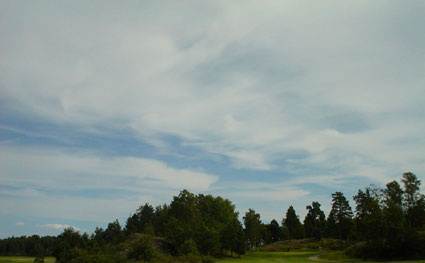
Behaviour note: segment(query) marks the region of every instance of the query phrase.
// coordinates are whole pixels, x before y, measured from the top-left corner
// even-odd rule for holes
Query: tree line
[[[354,213],[347,199],[342,192],[332,193],[332,207],[328,216],[322,211],[320,203],[316,202],[306,206],[307,213],[302,223],[296,214],[295,210],[291,205],[288,209],[280,227],[276,220],[272,220],[270,224],[261,224],[260,215],[249,209],[244,218],[245,228],[249,244],[252,250],[257,246],[271,243],[282,240],[290,239],[313,238],[318,240],[322,238],[333,238],[346,241],[348,254],[355,257],[367,259],[392,259],[421,258],[425,257],[425,197],[420,191],[421,182],[414,173],[409,172],[402,175],[401,185],[396,181],[389,182],[383,189],[373,185],[359,190],[353,198],[355,204]]]
[[[184,261],[197,262],[211,262],[212,258],[227,255],[239,256],[245,253],[247,249],[253,250],[261,246],[284,240],[310,238],[316,239],[331,238],[342,240],[347,246],[347,253],[355,257],[382,259],[416,258],[425,256],[425,197],[420,192],[420,181],[414,173],[403,173],[400,185],[397,181],[390,182],[383,188],[371,186],[359,190],[354,197],[354,212],[343,192],[332,193],[332,208],[327,218],[318,201],[306,206],[307,213],[302,223],[293,206],[289,207],[280,223],[275,219],[266,224],[262,222],[260,214],[250,208],[242,217],[242,222],[239,221],[239,215],[231,201],[225,198],[201,194],[196,195],[186,190],[181,191],[170,203],[154,207],[147,203],[142,205],[128,217],[123,227],[117,220],[108,224],[106,229],[98,228],[90,235],[67,229],[56,237],[16,237],[0,240],[0,255],[28,255],[40,257],[47,255],[55,256],[58,262],[128,262],[139,260],[165,262]]]

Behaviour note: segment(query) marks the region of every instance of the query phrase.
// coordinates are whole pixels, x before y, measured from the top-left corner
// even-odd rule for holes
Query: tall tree
[[[280,240],[281,240],[282,234],[282,230],[278,223],[275,219],[273,219],[268,226],[268,231],[270,232],[271,238],[271,242],[276,242]]]
[[[246,240],[242,225],[241,224],[237,218],[235,218],[224,227],[222,231],[221,236],[222,248],[231,252],[232,255],[234,252],[240,255],[244,254],[246,249]]]
[[[125,230],[127,234],[136,233],[144,233],[153,234],[153,231],[152,220],[154,216],[154,210],[152,206],[148,203],[144,203],[146,204],[140,206],[134,214],[128,218],[126,223]]]
[[[260,215],[256,213],[253,209],[249,209],[249,210],[245,215],[243,218],[245,227],[245,232],[250,246],[252,250],[256,250],[255,249],[261,237],[261,224]]]
[[[304,220],[304,229],[306,237],[313,237],[317,239],[320,239],[323,235],[325,230],[326,222],[326,218],[324,213],[320,208],[321,206],[319,202],[312,202],[312,203],[311,207],[310,205],[306,206],[306,208],[308,212]]]
[[[336,238],[343,239],[348,239],[352,226],[352,221],[353,213],[348,201],[345,197],[342,192],[337,192],[332,195],[332,208],[330,213],[328,217],[327,223],[328,233],[332,236]]]
[[[284,231],[288,233],[289,240],[290,239],[298,239],[303,237],[303,227],[300,221],[298,216],[296,214],[295,209],[291,205],[286,212],[286,216],[283,220],[282,223]]]
[[[361,239],[365,239],[368,240],[372,239],[381,238],[383,234],[384,228],[384,217],[383,212],[380,205],[380,197],[378,193],[382,191],[374,187],[367,187],[365,191],[359,190],[357,196],[356,194],[353,198],[356,203],[356,212],[355,221],[357,229],[357,232]]]
[[[165,227],[168,221],[169,215],[169,207],[167,204],[163,204],[156,207],[155,210],[152,220],[153,228],[154,226],[155,234],[158,235],[163,236],[166,230]]]
[[[118,243],[123,241],[125,238],[125,234],[121,227],[120,223],[119,222],[117,218],[116,220],[108,224],[108,226],[104,233],[104,239],[108,242]]]
[[[182,190],[179,195],[174,197],[170,205],[170,212],[169,210],[170,215],[181,221],[188,229],[192,229],[192,226],[198,226],[201,222],[200,217],[201,219],[201,213],[197,204],[197,196],[192,193],[186,190]]]
[[[403,174],[402,182],[404,186],[404,208],[406,215],[407,222],[410,227],[419,227],[425,224],[425,199],[424,195],[419,192],[420,188],[421,182],[414,173],[409,172]]]
[[[384,196],[385,196],[384,200],[385,204],[387,207],[392,206],[396,206],[401,208],[402,206],[403,197],[404,193],[399,184],[396,180],[386,184],[386,188],[384,191]]]

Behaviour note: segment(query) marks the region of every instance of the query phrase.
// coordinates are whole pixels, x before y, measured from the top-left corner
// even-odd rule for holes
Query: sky
[[[251,207],[261,214],[263,223],[275,219],[280,223],[289,205],[293,205],[302,221],[306,205],[318,200],[327,214],[330,210],[332,192],[343,191],[353,207],[352,195],[372,183],[381,187],[393,180],[399,180],[404,172],[414,172],[421,181],[425,181],[425,1],[415,1],[101,1],[28,1],[0,0],[0,237],[27,235],[58,235],[66,226],[88,233],[117,219],[124,225],[127,217],[146,201],[154,206],[170,202],[183,188],[195,193],[218,195],[232,200],[241,216]]]

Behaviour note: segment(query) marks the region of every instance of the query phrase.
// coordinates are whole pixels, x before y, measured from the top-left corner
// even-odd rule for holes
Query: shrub
[[[128,258],[138,260],[149,261],[153,259],[155,257],[156,253],[155,246],[150,236],[146,235],[142,235],[135,240],[130,246],[128,254]]]
[[[213,257],[209,256],[205,256],[203,257],[202,258],[202,263],[215,263],[215,261]]]
[[[195,255],[199,256],[199,251],[198,251],[196,243],[191,239],[187,240],[185,240],[181,245],[179,249],[179,254],[182,255]]]
[[[71,263],[114,263],[116,262],[109,257],[109,256],[101,254],[96,254],[92,255],[83,255],[76,258],[71,261]]]

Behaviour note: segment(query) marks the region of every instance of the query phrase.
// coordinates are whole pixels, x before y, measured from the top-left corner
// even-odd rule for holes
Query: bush
[[[156,253],[155,246],[150,236],[146,235],[142,235],[135,240],[130,246],[128,254],[128,258],[138,260],[149,261],[153,259],[155,257]]]
[[[343,240],[330,238],[325,238],[327,239],[322,239],[319,244],[320,244],[320,247],[335,250],[342,250],[346,248],[347,248],[347,242]]]
[[[205,256],[203,257],[202,258],[202,263],[215,263],[215,261],[213,257],[209,256]]]
[[[198,251],[196,243],[191,239],[187,240],[185,240],[180,246],[178,251],[180,255],[195,255],[199,256],[199,251]]]
[[[199,255],[189,254],[187,255],[181,256],[178,258],[180,262],[189,263],[202,263],[202,259]]]
[[[97,254],[93,255],[83,255],[76,258],[71,261],[71,263],[114,263],[116,262],[109,257],[109,256],[101,254]]]

